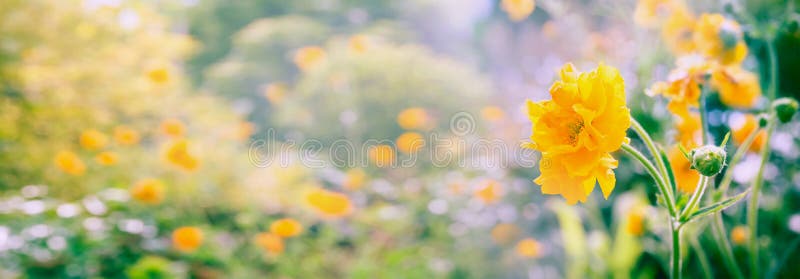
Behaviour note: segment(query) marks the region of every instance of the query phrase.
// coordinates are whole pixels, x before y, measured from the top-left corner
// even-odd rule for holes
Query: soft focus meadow
[[[796,114],[800,88],[800,0],[698,0],[417,0],[395,1],[345,0],[4,0],[0,2],[0,278],[750,278],[798,278],[800,274],[800,119]]]

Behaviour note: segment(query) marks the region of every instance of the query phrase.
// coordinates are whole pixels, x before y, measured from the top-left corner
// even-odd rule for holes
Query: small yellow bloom
[[[270,227],[270,231],[271,233],[280,237],[285,238],[293,237],[301,233],[303,229],[302,225],[297,221],[293,219],[289,218],[283,218],[285,219],[280,219],[273,222]]]
[[[500,198],[502,194],[502,186],[496,181],[492,180],[488,180],[474,193],[475,197],[481,201],[485,204],[491,204],[497,202]]]
[[[520,241],[519,241],[516,247],[516,251],[519,256],[526,258],[538,258],[541,254],[541,249],[540,245],[537,241],[532,238],[526,238]]]
[[[165,68],[155,68],[148,71],[147,74],[148,79],[154,83],[159,84],[164,84],[168,82],[169,82],[170,76],[170,75],[169,71]]]
[[[695,170],[691,169],[691,163],[683,154],[677,146],[669,150],[668,158],[676,183],[677,187],[681,192],[689,194],[694,192],[698,182],[700,179],[700,173]],[[688,149],[692,147],[684,146]]]
[[[677,12],[685,12],[686,8],[683,2],[679,0],[639,0],[634,11],[634,23],[640,26],[647,27],[654,27],[658,26],[661,20],[666,17]]]
[[[501,0],[501,9],[507,13],[509,17],[512,21],[521,21],[528,17],[535,9],[535,0]]]
[[[100,164],[103,165],[113,165],[117,163],[118,157],[116,153],[110,151],[106,151],[100,153],[95,156],[95,161]]]
[[[505,113],[500,107],[494,106],[487,106],[482,109],[481,108],[481,113],[482,117],[488,121],[493,122],[497,122],[503,120],[505,117]]]
[[[396,140],[397,149],[402,152],[408,154],[415,153],[425,146],[425,142],[424,138],[421,134],[414,132],[406,132],[399,136]]]
[[[743,34],[740,26],[736,21],[729,19],[720,14],[703,14],[699,19],[695,28],[694,38],[695,44],[700,52],[708,58],[714,59],[724,65],[741,63],[747,55],[747,47],[743,39]]]
[[[731,231],[731,240],[734,244],[739,245],[745,245],[750,237],[749,229],[745,226],[735,226]]]
[[[627,213],[625,223],[625,230],[630,234],[636,236],[640,236],[644,234],[645,230],[645,218],[644,213],[640,210],[635,210],[635,209]]]
[[[129,127],[125,126],[119,126],[114,129],[114,138],[117,143],[123,145],[133,145],[138,143],[140,139],[139,133],[135,130]]]
[[[490,233],[493,239],[496,243],[500,245],[504,245],[508,244],[517,239],[521,232],[520,228],[514,224],[508,223],[502,223],[497,225],[492,229]]]
[[[130,190],[131,197],[140,202],[153,205],[161,203],[163,201],[165,193],[165,188],[164,184],[160,180],[151,178],[145,178],[135,183]]]
[[[271,104],[276,105],[282,104],[285,98],[287,89],[285,84],[278,82],[274,83],[269,83],[264,89],[264,96]]]
[[[718,89],[721,102],[733,108],[746,109],[753,108],[756,104],[762,92],[759,82],[758,76],[737,66],[723,67],[714,72],[711,77],[713,85]]]
[[[321,216],[331,218],[336,218],[345,216],[351,213],[353,209],[350,199],[346,195],[320,188],[317,188],[306,194],[306,200],[310,206],[316,210]]]
[[[368,151],[368,155],[370,159],[376,166],[381,167],[388,167],[392,166],[395,161],[396,155],[394,149],[388,145],[382,144],[380,145],[371,146]]]
[[[350,37],[349,42],[349,46],[350,50],[356,53],[365,53],[369,48],[371,43],[370,42],[369,38],[365,35],[354,35]]]
[[[669,49],[675,54],[686,54],[692,52],[696,49],[693,38],[693,32],[696,20],[694,18],[689,12],[684,9],[680,9],[670,14],[670,15],[666,20],[661,30],[661,37],[666,43]]]
[[[613,170],[619,163],[609,154],[620,148],[623,143],[628,141],[625,134],[630,125],[630,112],[626,105],[623,80],[617,69],[602,64],[594,71],[585,73],[577,72],[571,64],[566,64],[560,72],[561,80],[555,82],[550,89],[552,100],[537,102],[528,101],[527,105],[532,127],[531,142],[526,147],[538,150],[542,153],[542,159],[539,164],[540,175],[534,182],[541,185],[543,194],[558,194],[563,196],[570,205],[580,201],[584,203],[598,182],[606,199],[614,188],[616,180]]]
[[[397,117],[397,122],[401,128],[408,130],[412,130],[416,129],[423,130],[428,130],[432,128],[432,120],[430,116],[426,110],[422,108],[416,107],[412,107],[404,110],[399,113]]]
[[[669,99],[668,110],[675,114],[682,115],[688,113],[690,107],[698,107],[701,91],[699,86],[703,81],[706,74],[710,73],[710,69],[714,66],[698,56],[687,56],[677,60],[678,67],[671,71],[666,82],[656,82],[647,92],[647,94],[653,96],[660,94]]]
[[[200,228],[194,227],[181,227],[173,231],[172,236],[172,243],[174,248],[179,251],[184,252],[192,252],[202,245],[204,238],[203,232]]]
[[[367,175],[362,169],[358,168],[348,170],[345,174],[345,177],[343,183],[343,187],[348,190],[356,190],[362,187],[365,183],[367,179]]]
[[[677,118],[675,127],[677,132],[676,139],[679,143],[689,150],[699,146],[702,142],[702,124],[700,118],[699,113],[686,111],[675,116]]]
[[[55,157],[55,163],[58,168],[64,172],[68,174],[78,176],[84,174],[86,170],[86,167],[82,160],[74,153],[69,151],[60,151]]]
[[[296,51],[294,58],[294,62],[298,68],[299,68],[303,71],[307,71],[317,65],[325,59],[326,55],[325,50],[319,47],[315,46],[310,46],[308,47],[304,47]]]
[[[759,128],[758,121],[753,115],[747,114],[744,118],[740,123],[732,123],[731,127],[733,140],[737,145],[741,145],[747,138],[748,136]],[[763,148],[766,143],[766,131],[760,130],[754,139],[750,146],[749,150],[753,152],[759,152]]]
[[[180,120],[173,118],[167,119],[162,122],[160,126],[162,133],[173,138],[178,137],[182,137],[185,132],[185,128],[184,124]]]
[[[188,144],[190,143],[186,140],[180,139],[167,144],[164,153],[164,157],[166,161],[185,170],[189,171],[193,171],[199,167],[199,160],[192,154],[189,151]]]
[[[81,145],[84,149],[91,150],[95,150],[103,148],[107,145],[108,140],[106,135],[94,129],[90,129],[83,132],[82,133],[79,140]]]
[[[271,255],[277,255],[282,254],[285,249],[284,243],[282,238],[274,234],[270,233],[259,233],[254,239],[255,244]]]

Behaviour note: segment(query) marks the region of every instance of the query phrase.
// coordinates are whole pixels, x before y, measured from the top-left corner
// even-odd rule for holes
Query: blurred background
[[[665,79],[675,64],[675,50],[655,23],[666,17],[656,0],[626,1],[546,0],[535,1],[453,0],[370,1],[366,0],[63,0],[4,0],[0,6],[0,278],[20,278],[642,278],[667,277],[669,248],[667,216],[655,207],[655,188],[641,167],[620,154],[616,191],[606,200],[597,192],[584,204],[569,207],[558,196],[544,196],[532,180],[538,176],[538,153],[518,147],[529,138],[531,128],[524,107],[525,99],[544,100],[559,68],[569,61],[585,72],[602,62],[620,69],[632,114],[663,143],[675,138],[666,101],[643,94],[654,82]],[[777,132],[769,146],[775,152],[765,174],[760,230],[770,277],[791,278],[800,274],[798,246],[800,234],[800,125],[795,121]],[[779,96],[800,96],[800,33],[797,1],[686,1],[693,14],[722,13],[741,22],[750,52],[741,66],[767,80],[765,38],[773,35],[780,63]],[[686,253],[686,276],[729,276],[705,226],[698,224],[691,250]],[[715,95],[709,97],[711,126],[717,136],[739,127],[746,114],[767,108],[766,99],[745,110],[731,108]],[[744,206],[738,204],[723,215],[741,265],[745,264],[744,231],[734,232],[744,221]],[[734,189],[744,188],[754,176],[759,157],[748,154],[734,176]]]

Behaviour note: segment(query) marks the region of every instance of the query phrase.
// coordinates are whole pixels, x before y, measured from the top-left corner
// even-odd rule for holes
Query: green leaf
[[[750,188],[748,190],[722,201],[713,204],[702,208],[692,213],[686,220],[681,220],[684,222],[688,222],[698,218],[706,216],[715,213],[719,212],[727,208],[744,199],[750,191]]]

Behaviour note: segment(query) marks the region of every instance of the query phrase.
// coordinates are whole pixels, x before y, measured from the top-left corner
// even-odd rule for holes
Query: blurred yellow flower
[[[431,118],[426,110],[422,108],[416,107],[412,107],[404,110],[399,113],[397,117],[397,122],[401,128],[408,130],[415,130],[413,129],[426,130],[431,129],[432,123]]]
[[[319,47],[315,46],[308,46],[297,50],[294,56],[294,62],[298,68],[299,68],[303,71],[307,71],[325,59],[326,55],[325,50]]]
[[[625,231],[630,234],[636,236],[640,236],[644,234],[645,230],[645,220],[644,211],[635,209],[626,213],[625,227]]]
[[[500,199],[502,192],[502,187],[497,181],[491,180],[486,180],[483,184],[478,190],[476,190],[474,194],[477,199],[481,201],[485,204],[491,204],[496,202]]]
[[[696,48],[694,43],[693,32],[696,20],[694,18],[689,12],[684,9],[679,9],[670,14],[670,15],[666,20],[661,30],[661,34],[662,38],[666,43],[669,49],[676,54],[686,54],[696,50]]]
[[[116,153],[110,151],[106,151],[100,153],[95,156],[95,161],[100,164],[103,165],[113,165],[117,163],[118,157]]]
[[[249,139],[251,135],[255,132],[256,127],[254,126],[256,125],[251,122],[245,121],[241,121],[234,127],[233,136],[234,138],[238,140],[245,140]]]
[[[733,108],[746,109],[754,107],[762,93],[759,81],[758,76],[737,66],[721,68],[713,73],[711,77],[712,82],[718,90],[721,102]]]
[[[367,179],[367,175],[362,169],[358,168],[354,168],[349,170],[345,173],[345,177],[343,183],[343,187],[348,190],[356,190],[361,188],[365,183]]]
[[[183,139],[179,139],[174,141],[167,144],[164,153],[164,157],[166,161],[185,170],[190,171],[197,169],[199,166],[199,161],[194,155],[189,152],[188,147],[189,142]]]
[[[381,167],[388,167],[392,166],[395,161],[396,155],[394,149],[388,145],[383,144],[379,145],[371,146],[368,150],[368,157],[376,166]]]
[[[117,143],[123,145],[133,145],[138,143],[140,139],[139,133],[135,130],[129,127],[125,126],[119,126],[114,129],[114,138]]]
[[[746,114],[743,119],[737,123],[732,123],[731,128],[731,132],[734,143],[740,145],[746,140],[748,136],[759,128],[758,120],[751,114]],[[753,152],[759,152],[763,148],[766,143],[766,130],[760,130],[754,139],[750,146],[749,150]]]
[[[743,39],[743,34],[741,28],[737,22],[726,18],[720,14],[702,14],[697,23],[695,29],[694,38],[695,44],[700,52],[707,57],[713,59],[725,65],[742,63],[747,54],[747,47]]]
[[[500,107],[494,106],[487,106],[481,109],[481,115],[485,120],[493,122],[497,122],[504,119],[505,117],[505,113]]]
[[[497,244],[501,245],[505,245],[509,244],[517,239],[521,233],[521,231],[519,227],[511,223],[501,223],[492,228],[490,233],[492,238]]]
[[[179,251],[184,252],[192,252],[202,245],[204,238],[203,232],[200,228],[194,227],[181,227],[173,231],[172,236],[172,243],[174,248]]]
[[[282,254],[285,248],[284,243],[282,238],[274,234],[270,233],[259,233],[254,239],[255,244],[271,255],[277,255]]]
[[[276,82],[275,83],[271,83],[267,85],[264,89],[264,96],[271,104],[276,105],[282,104],[285,98],[287,89],[285,83]]]
[[[95,150],[100,149],[106,146],[108,142],[107,136],[99,131],[92,129],[82,132],[79,140],[80,144],[84,149],[91,150]]]
[[[148,79],[154,83],[159,84],[164,84],[168,82],[169,82],[170,76],[170,75],[169,71],[165,68],[155,68],[148,71],[147,74]]]
[[[424,138],[421,134],[414,132],[407,132],[400,135],[396,140],[397,149],[402,152],[408,154],[415,153],[425,146],[425,142]]]
[[[683,154],[677,146],[671,149],[668,154],[668,158],[675,180],[678,190],[684,193],[690,194],[694,192],[698,182],[700,179],[700,173],[695,170],[691,169],[691,163]],[[689,146],[684,147],[688,149],[693,148]]]
[[[130,192],[132,198],[140,202],[153,205],[161,203],[163,201],[165,193],[165,187],[162,181],[152,178],[145,178],[137,182],[131,187]]]
[[[501,9],[507,13],[509,17],[512,21],[521,21],[528,17],[535,9],[535,0],[501,0]]]
[[[86,167],[82,160],[74,153],[69,151],[59,151],[55,157],[55,163],[58,168],[67,174],[79,176],[85,173]]]
[[[689,150],[699,146],[702,142],[702,124],[700,118],[699,113],[686,111],[676,116],[676,123],[675,127],[677,132],[676,139],[679,143]]]
[[[731,240],[734,244],[739,245],[745,245],[750,237],[749,228],[745,226],[740,225],[735,227],[731,230]]]
[[[289,218],[284,218],[274,221],[270,226],[270,231],[271,233],[280,237],[285,238],[293,237],[301,233],[303,229],[302,225],[297,221],[293,219]]]
[[[658,26],[661,20],[666,17],[677,12],[684,12],[687,10],[683,2],[679,0],[639,0],[634,11],[634,23],[640,26],[647,27],[654,27]]]
[[[620,148],[623,143],[630,140],[625,137],[630,124],[630,112],[625,102],[624,82],[617,69],[601,64],[594,71],[585,73],[577,72],[571,64],[566,64],[560,71],[561,80],[556,81],[550,88],[551,100],[536,102],[528,100],[527,105],[532,127],[531,143],[524,145],[542,152],[542,158],[539,163],[540,175],[534,182],[541,185],[543,194],[560,194],[571,204],[585,201],[598,182],[605,198],[614,190],[616,179],[613,171],[619,163],[609,154]]]
[[[532,238],[525,238],[517,243],[516,247],[516,251],[519,256],[527,258],[538,258],[541,254],[541,248],[539,242],[538,242]]]
[[[360,35],[354,35],[350,37],[349,42],[349,46],[350,50],[356,53],[365,53],[368,49],[370,46],[370,42],[369,38],[365,35],[364,35],[358,34]]]
[[[160,126],[162,133],[173,138],[178,137],[182,137],[185,132],[185,127],[182,121],[174,118],[170,118],[163,121]]]
[[[352,203],[346,195],[320,188],[316,188],[307,193],[305,197],[309,205],[317,211],[323,217],[335,218],[345,216],[351,213],[353,209]]]
[[[700,85],[704,81],[705,77],[713,66],[699,56],[686,56],[679,59],[677,68],[670,72],[666,82],[656,82],[652,87],[647,90],[647,95],[654,96],[660,94],[669,99],[668,110],[675,114],[682,115],[687,114],[690,107],[697,107],[699,103],[699,99],[701,94]]]

